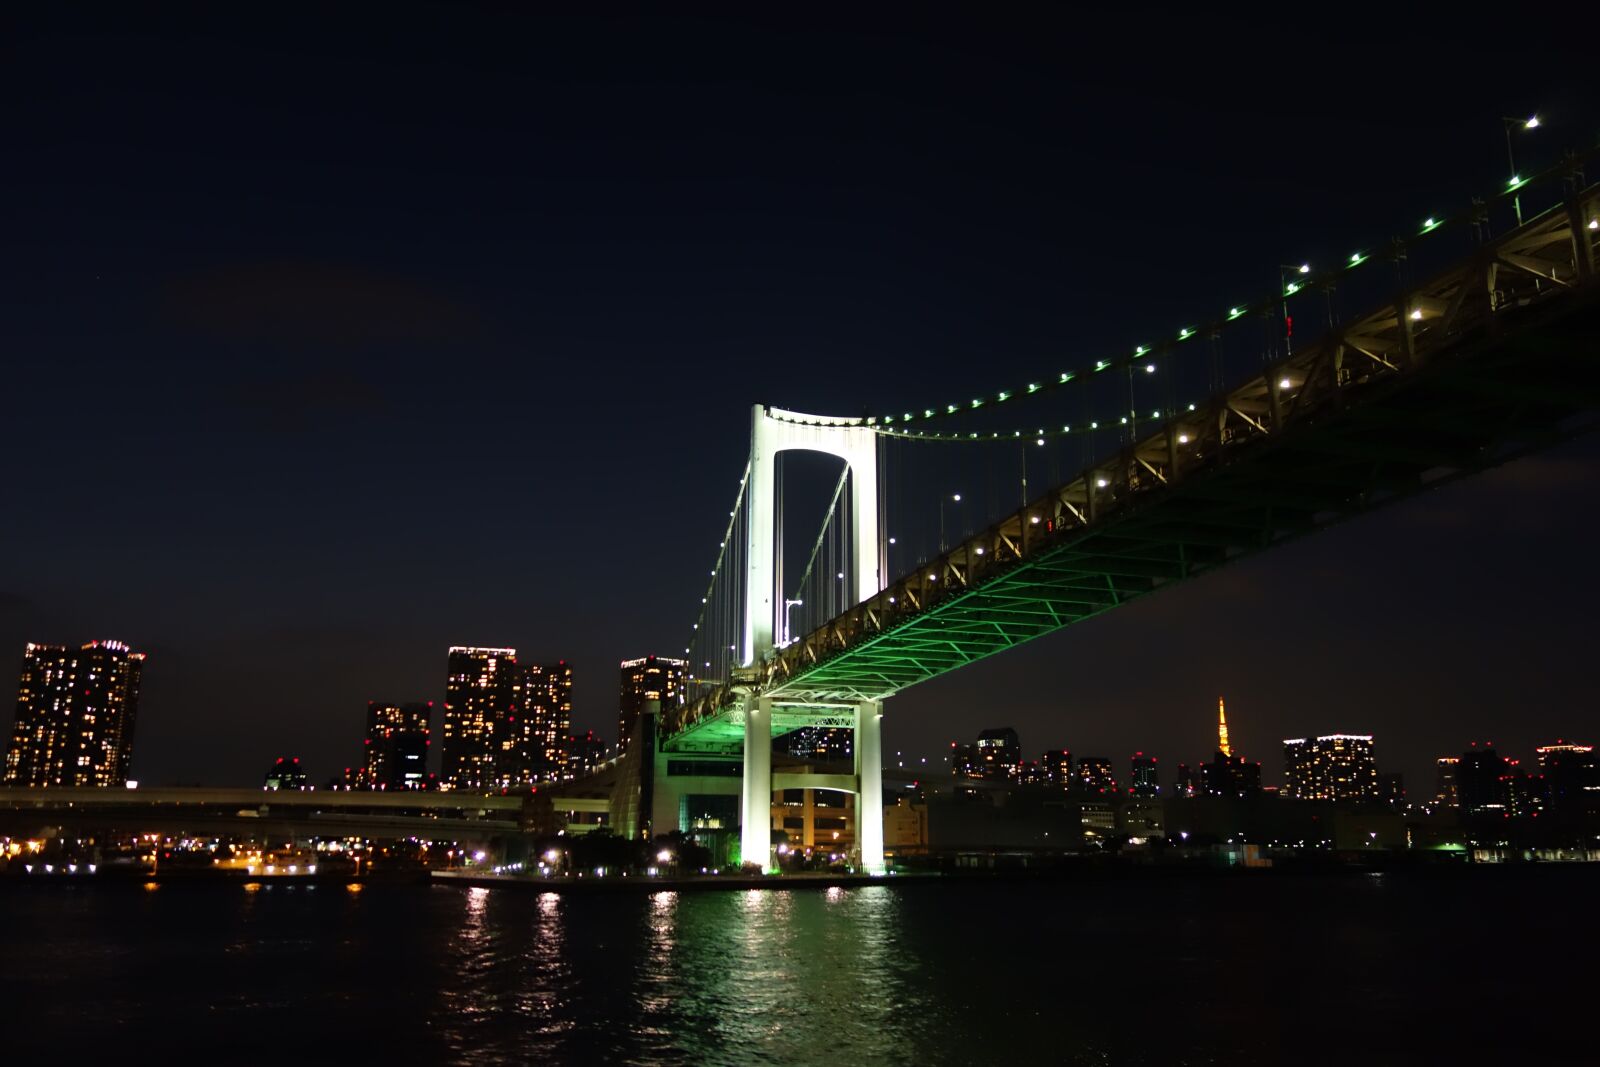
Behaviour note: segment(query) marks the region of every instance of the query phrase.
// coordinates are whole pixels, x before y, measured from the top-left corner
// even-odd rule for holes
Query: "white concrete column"
[[[771,770],[772,734],[772,699],[745,697],[745,732],[741,808],[741,853],[743,863],[757,863],[763,871],[771,871],[772,774]]]
[[[881,727],[882,701],[864,701],[857,705],[854,749],[858,790],[856,799],[857,839],[861,865],[867,873],[877,875],[885,874],[884,845]]]
[[[777,450],[771,423],[762,404],[753,407],[749,481],[746,489],[747,525],[746,559],[747,563],[743,642],[738,654],[742,665],[749,666],[759,661],[774,644],[776,629],[774,621],[777,612],[775,598],[775,463]]]
[[[849,466],[852,479],[852,541],[856,561],[850,579],[857,602],[870,598],[885,587],[883,533],[878,526],[878,476],[875,432],[860,419],[808,415],[755,405],[752,412],[752,438],[749,481],[745,490],[748,509],[746,596],[741,664],[748,666],[758,662],[772,649],[782,625],[784,591],[776,589],[775,536],[775,464],[778,453],[795,450],[814,451],[839,457]]]

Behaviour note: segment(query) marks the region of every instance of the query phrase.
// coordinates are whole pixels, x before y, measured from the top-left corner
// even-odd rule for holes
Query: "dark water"
[[[5,935],[0,997],[6,1061],[202,1057],[209,1062],[1120,1064],[1596,1062],[1588,1035],[1597,971],[1591,907],[1600,872],[1572,870],[1470,872],[1461,876],[1197,877],[1081,882],[999,882],[795,891],[576,895],[433,887],[306,887],[39,885],[0,888]]]

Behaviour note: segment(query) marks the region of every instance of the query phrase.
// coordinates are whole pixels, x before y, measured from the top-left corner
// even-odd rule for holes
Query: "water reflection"
[[[847,890],[827,890],[570,895],[471,890],[456,896],[459,928],[451,939],[437,1021],[451,1051],[479,1062],[553,1063],[590,1060],[621,1063],[739,1064],[829,1061],[886,1063],[911,1062],[912,1034],[921,996],[906,979],[916,968],[892,929],[900,920],[896,894],[881,886]]]

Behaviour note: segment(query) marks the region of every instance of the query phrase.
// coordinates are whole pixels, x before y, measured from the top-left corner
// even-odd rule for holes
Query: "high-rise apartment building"
[[[368,702],[366,722],[364,783],[368,788],[386,790],[425,788],[428,782],[427,762],[430,739],[430,720],[433,703],[429,702],[402,705]]]
[[[441,785],[452,790],[485,791],[499,788],[502,741],[517,693],[518,675],[515,649],[454,646],[449,650],[445,708],[442,727],[442,752]]]
[[[1142,752],[1136,752],[1131,759],[1130,795],[1138,797],[1156,797],[1160,795],[1159,779],[1157,761],[1155,757],[1146,755]]]
[[[1460,809],[1464,815],[1475,816],[1493,815],[1498,816],[1510,814],[1513,799],[1508,795],[1512,769],[1511,763],[1499,755],[1491,743],[1478,744],[1474,741],[1462,755],[1457,768],[1457,783]]]
[[[573,668],[563,660],[554,665],[529,664],[522,667],[514,682],[514,693],[501,744],[501,759],[497,776],[502,787],[519,788],[545,781],[556,781],[565,779],[568,753],[566,742],[571,728]]]
[[[591,731],[587,731],[582,737],[572,735],[566,739],[566,747],[565,778],[569,780],[583,778],[593,773],[605,759],[605,743]]]
[[[131,651],[122,641],[92,641],[80,648],[29,643],[25,648],[13,731],[5,759],[4,780],[7,785],[34,787],[122,786],[129,777],[144,654]]]
[[[1434,803],[1441,807],[1457,807],[1459,803],[1457,776],[1460,761],[1460,757],[1438,757],[1436,761],[1436,770]]]
[[[647,701],[655,700],[664,708],[678,703],[683,695],[688,661],[664,657],[649,656],[620,663],[620,697],[617,747],[619,752],[626,750],[633,735],[636,722]]]
[[[983,777],[1003,780],[1013,778],[1021,758],[1020,740],[1016,730],[1010,727],[985,729],[979,733],[976,743],[976,757]]]
[[[1109,796],[1116,793],[1116,784],[1111,760],[1103,757],[1083,756],[1077,760],[1077,790],[1084,794],[1094,796]]]
[[[1591,745],[1572,744],[1560,740],[1555,744],[1535,748],[1540,771],[1548,783],[1549,799],[1552,810],[1560,814],[1595,811],[1600,808],[1600,759]]]
[[[1074,781],[1072,753],[1068,750],[1047,750],[1043,755],[1041,762],[1041,773],[1046,784],[1065,790],[1071,789]]]
[[[1290,799],[1369,802],[1379,800],[1379,781],[1371,735],[1333,734],[1312,738],[1289,739],[1284,741],[1285,779],[1283,794]]]

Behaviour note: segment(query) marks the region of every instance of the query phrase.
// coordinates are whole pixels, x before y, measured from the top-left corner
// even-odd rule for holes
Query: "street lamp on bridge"
[[[784,618],[783,635],[780,647],[785,647],[791,643],[790,628],[791,628],[790,613],[793,607],[803,605],[803,599],[784,599]]]
[[[946,497],[940,496],[940,524],[939,549],[942,553],[946,548],[945,523],[945,511]],[[962,495],[959,492],[951,494],[949,500],[955,503],[960,503],[962,500]]]
[[[1514,127],[1524,130],[1531,130],[1539,128],[1541,122],[1536,114],[1525,119],[1503,116],[1502,120],[1504,129],[1508,159],[1509,177],[1510,187],[1514,190],[1521,184],[1515,163],[1512,133]],[[1520,205],[1520,193],[1513,197],[1513,203],[1517,225],[1521,225],[1523,221]]]

